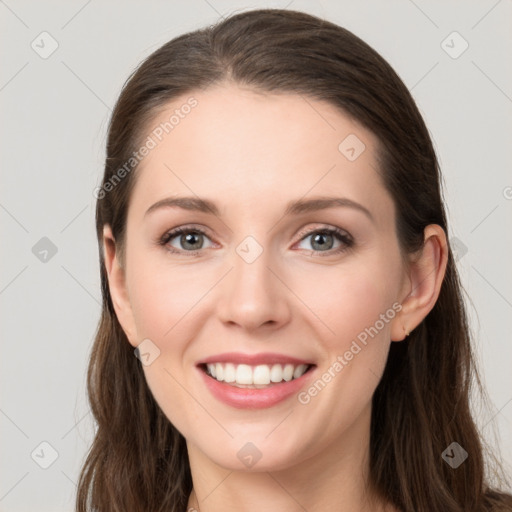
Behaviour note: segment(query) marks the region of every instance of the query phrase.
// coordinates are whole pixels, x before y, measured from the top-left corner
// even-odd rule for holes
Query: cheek
[[[130,274],[129,286],[132,308],[137,329],[139,336],[153,338],[161,341],[175,335],[176,328],[181,324],[187,323],[194,315],[194,307],[211,286],[210,281],[215,277],[204,272],[200,274],[189,266],[181,265],[173,265],[162,257],[152,258],[141,254],[139,258],[135,253],[132,262],[134,271]]]
[[[327,272],[325,268],[319,269],[305,280],[301,278],[302,282],[298,294],[325,326],[321,330],[326,333],[323,337],[329,350],[342,350],[359,336],[363,338],[370,328],[375,338],[374,326],[379,332],[379,336],[386,338],[392,320],[396,313],[392,306],[396,300],[399,280],[399,267],[396,262],[383,260],[382,256],[365,259],[347,266],[333,267]]]
[[[210,287],[207,275],[200,276],[189,267],[172,265],[162,257],[152,259],[147,253],[138,255],[134,250],[132,254],[131,268],[135,270],[129,276],[129,287],[133,313],[139,339],[150,339],[159,350],[158,356],[148,365],[143,367],[146,380],[151,393],[167,417],[180,432],[191,432],[193,423],[201,421],[200,413],[190,401],[190,396],[184,389],[188,389],[187,378],[183,371],[184,361],[188,346],[195,337],[200,328],[194,318],[200,308],[198,301]]]
[[[331,332],[322,327],[316,329],[317,334],[323,331],[322,339],[325,356],[316,380],[312,382],[310,387],[303,390],[298,398],[300,405],[314,417],[323,418],[323,429],[318,438],[327,444],[349,425],[368,405],[384,370],[391,341],[389,334],[391,323],[397,312],[396,293],[398,286],[400,267],[396,260],[384,261],[383,255],[377,255],[343,269],[338,268],[328,276],[324,275],[322,280],[325,284],[320,292],[318,287],[309,287],[310,293],[308,299],[318,317],[325,321]],[[315,276],[309,276],[310,284],[315,281]]]

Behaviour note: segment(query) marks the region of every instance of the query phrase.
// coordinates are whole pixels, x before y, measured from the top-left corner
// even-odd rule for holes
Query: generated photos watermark
[[[372,340],[402,309],[402,305],[396,302],[384,313],[380,314],[379,319],[371,326],[366,328],[358,334],[356,338],[352,342],[349,349],[342,354],[344,355],[338,355],[336,359],[322,375],[306,390],[300,392],[297,396],[299,403],[306,406],[316,396],[333,380],[368,343],[370,337]]]
[[[180,123],[198,104],[198,100],[191,96],[180,108],[176,108],[167,121],[161,123],[153,129],[138,150],[133,152],[131,157],[106,181],[99,187],[94,188],[93,194],[96,199],[103,199],[107,193],[111,191],[163,140],[166,135],[172,132]]]

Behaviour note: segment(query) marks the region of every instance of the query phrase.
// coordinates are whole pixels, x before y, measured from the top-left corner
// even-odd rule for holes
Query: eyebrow
[[[372,222],[376,222],[370,211],[362,205],[348,198],[336,197],[328,197],[322,196],[309,199],[301,199],[288,202],[283,216],[296,215],[313,212],[336,207],[348,207],[364,213]],[[179,208],[191,211],[197,211],[211,214],[220,217],[220,211],[215,203],[207,199],[189,196],[191,197],[175,197],[165,198],[155,203],[149,207],[144,216],[163,208]]]

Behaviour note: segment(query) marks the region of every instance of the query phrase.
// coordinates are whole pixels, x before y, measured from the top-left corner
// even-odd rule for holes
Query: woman
[[[77,501],[78,511],[228,511],[232,510],[468,511],[512,510],[512,496],[493,488],[491,476],[484,473],[483,446],[469,408],[469,388],[476,373],[458,276],[447,239],[448,227],[441,197],[439,167],[426,126],[408,90],[385,60],[350,31],[302,12],[268,9],[239,13],[212,27],[177,37],[152,54],[126,82],[110,123],[104,181],[96,193],[103,308],[89,367],[88,392],[98,430],[80,477]]]

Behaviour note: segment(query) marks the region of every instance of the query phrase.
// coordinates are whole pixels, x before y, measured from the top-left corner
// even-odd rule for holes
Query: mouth
[[[301,378],[305,374],[312,369],[316,365],[310,364],[282,364],[278,363],[270,364],[251,365],[245,364],[237,364],[225,362],[199,364],[199,367],[206,375],[215,380],[238,388],[247,389],[265,389],[281,383],[288,382]]]
[[[269,408],[290,398],[298,393],[315,375],[316,364],[304,360],[277,354],[271,354],[247,355],[230,353],[211,357],[200,362],[196,366],[208,391],[219,401],[231,407],[242,409],[256,409]]]

